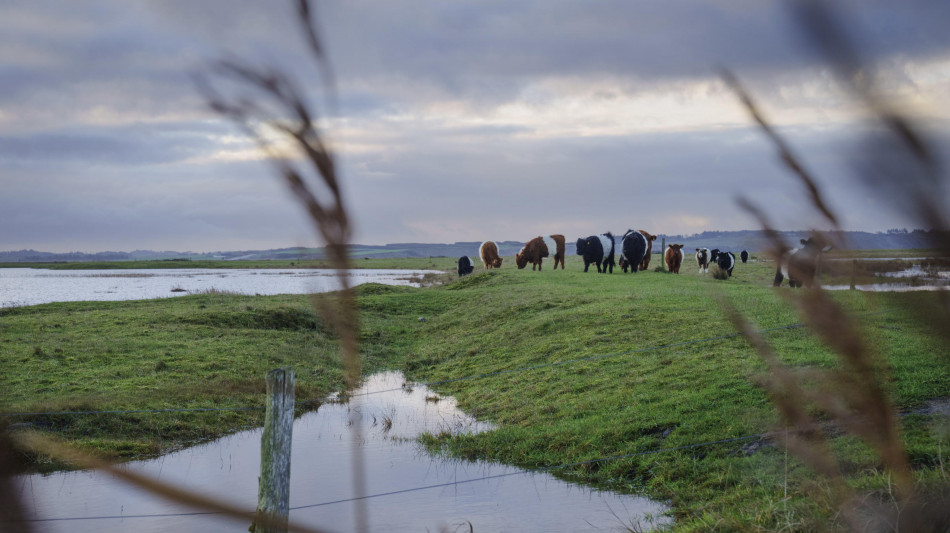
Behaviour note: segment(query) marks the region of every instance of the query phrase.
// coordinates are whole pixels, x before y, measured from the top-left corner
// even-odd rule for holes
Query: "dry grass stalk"
[[[846,522],[854,526],[858,521],[854,504],[855,496],[846,483],[838,462],[822,431],[823,425],[808,411],[816,398],[816,394],[802,386],[802,376],[783,364],[771,347],[752,325],[733,307],[722,301],[730,319],[736,328],[756,350],[767,364],[768,374],[762,379],[762,383],[779,412],[784,426],[773,433],[774,437],[781,437],[787,450],[791,451],[807,466],[827,479],[830,485],[829,493]]]
[[[924,498],[915,493],[915,479],[901,436],[896,413],[879,377],[881,373],[877,359],[848,313],[819,288],[782,294],[795,306],[810,329],[838,356],[842,368],[831,370],[793,371],[781,363],[772,349],[735,310],[729,310],[732,321],[767,363],[769,374],[763,384],[778,409],[784,424],[791,429],[787,445],[804,463],[830,481],[835,501],[849,527],[856,530],[889,526],[901,530],[918,530],[935,527],[944,519],[924,504]],[[881,164],[876,166],[892,173],[876,172],[865,173],[865,184],[892,198],[898,194],[898,203],[932,229],[946,229],[946,217],[932,193],[941,184],[936,159],[914,127],[874,93],[856,55],[851,51],[824,5],[811,0],[795,2],[801,20],[814,39],[822,45],[836,67],[840,76],[890,131],[890,144],[885,151],[878,143],[869,147],[867,157],[872,161],[882,153],[902,153],[903,168]],[[896,514],[874,509],[862,519],[857,506],[874,507],[857,500],[847,486],[825,436],[815,431],[817,419],[810,412],[814,410],[848,433],[861,439],[873,449],[893,479],[891,494]],[[796,159],[787,144],[763,117],[752,99],[733,75],[727,72],[724,78],[765,134],[777,147],[784,163],[799,178],[811,201],[811,207],[838,230],[837,218],[822,197],[815,180]],[[757,219],[771,242],[773,255],[779,256],[787,247],[761,210],[745,198],[739,198],[739,205]],[[947,233],[938,232],[937,248],[948,250]],[[946,295],[940,295],[944,316],[949,316]],[[908,168],[915,176],[909,185],[903,178]],[[946,321],[942,321],[940,334],[947,335]]]
[[[224,501],[209,497],[201,493],[185,490],[181,488],[135,472],[129,469],[120,467],[61,443],[34,431],[23,431],[11,435],[16,444],[20,447],[38,452],[58,460],[86,469],[95,469],[104,471],[126,482],[169,500],[211,513],[225,515],[247,523],[252,521],[269,526],[279,526],[285,522],[269,521],[266,516],[258,516],[254,510],[248,510]],[[291,523],[287,525],[287,531],[305,533],[317,533],[321,530],[306,527]]]
[[[314,304],[324,319],[339,335],[348,388],[358,386],[361,373],[357,339],[358,323],[354,293],[344,273],[351,267],[348,250],[351,231],[334,160],[302,93],[292,79],[282,72],[256,67],[234,60],[222,60],[214,65],[214,74],[250,89],[257,95],[226,98],[201,77],[198,82],[212,109],[238,124],[268,157],[293,194],[305,208],[325,246],[325,252],[332,267],[341,271],[342,290],[313,300]],[[300,21],[311,49],[325,71],[329,73],[307,1],[301,0],[298,4]],[[293,161],[277,150],[269,140],[268,132],[278,132],[297,149],[301,163]],[[269,106],[259,105],[259,98],[263,98]],[[311,172],[304,171],[302,165],[308,166]],[[314,178],[314,183],[307,179],[308,175]],[[318,187],[325,195],[317,194]]]
[[[215,64],[213,73],[254,91],[256,96],[228,99],[219,94],[205,78],[199,76],[195,80],[212,109],[227,117],[242,128],[268,156],[285,182],[307,211],[325,245],[325,249],[332,266],[340,271],[342,289],[334,294],[313,300],[316,308],[338,335],[348,388],[359,384],[361,368],[358,350],[358,322],[355,294],[345,273],[350,267],[348,252],[350,226],[333,157],[322,136],[301,92],[290,77],[271,69],[254,67],[236,60],[222,60]],[[18,446],[85,468],[105,470],[155,495],[211,512],[220,513],[261,524],[264,517],[229,504],[165,484],[149,477],[133,473],[31,432],[18,435]],[[305,0],[298,0],[298,18],[310,48],[322,70],[327,87],[332,87],[332,75],[321,46],[309,3]],[[299,155],[299,161],[292,161],[276,150],[268,140],[269,132],[276,132],[291,140]],[[362,453],[353,453],[353,482],[357,496],[366,493]],[[360,499],[355,504],[356,530],[367,530],[365,504]],[[290,531],[316,531],[292,525]],[[272,108],[261,107],[259,98]],[[353,438],[362,441],[357,431]]]
[[[879,94],[860,54],[841,30],[844,25],[826,3],[815,0],[799,0],[792,3],[793,11],[807,39],[818,47],[834,66],[834,71],[842,85],[864,104],[882,127],[865,141],[866,149],[861,153],[857,166],[859,175],[869,191],[875,193],[888,205],[894,205],[915,220],[920,227],[932,229],[927,235],[933,247],[944,252],[950,251],[950,216],[942,203],[949,180],[931,143],[914,123],[903,115],[890,101]],[[924,323],[933,324],[932,331],[949,343],[950,337],[950,295],[937,294],[935,303],[916,310],[919,317]]]
[[[837,218],[823,200],[816,181],[795,156],[786,142],[765,119],[752,99],[741,85],[736,77],[728,70],[722,70],[722,77],[727,84],[735,93],[752,117],[777,148],[782,161],[800,180],[809,194],[810,199],[816,208],[832,226],[836,230],[841,230]]]
[[[333,156],[321,133],[301,91],[289,76],[269,68],[260,68],[235,60],[221,60],[215,66],[214,71],[220,77],[252,90],[254,95],[228,99],[213,90],[209,84],[198,80],[212,109],[229,118],[246,132],[269,157],[291,191],[304,206],[325,245],[327,257],[340,274],[342,290],[312,298],[313,304],[324,320],[337,333],[348,388],[356,388],[361,378],[361,363],[358,346],[358,312],[355,293],[346,274],[351,267],[348,250],[351,231]],[[335,95],[332,72],[320,41],[312,10],[307,0],[297,0],[298,19],[310,50],[317,62],[328,95]],[[291,142],[298,152],[301,163],[294,162],[273,148],[267,137],[268,131],[276,131]],[[353,455],[353,484],[357,497],[365,493],[365,468],[360,446]],[[360,498],[355,505],[356,530],[367,530],[365,502]],[[356,442],[362,441],[358,425],[352,434]],[[266,108],[257,103],[262,99],[271,107]],[[308,166],[310,172],[305,172],[300,165]],[[306,179],[309,174],[314,182]]]
[[[14,447],[10,441],[5,422],[0,429],[0,522],[3,526],[4,531],[23,533],[28,533],[33,530],[31,523],[26,521],[28,516],[20,504],[19,497],[19,492],[13,482],[13,476],[15,475],[17,462],[14,456]]]

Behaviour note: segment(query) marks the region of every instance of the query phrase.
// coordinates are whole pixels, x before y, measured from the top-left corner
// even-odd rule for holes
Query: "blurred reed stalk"
[[[793,369],[782,363],[779,356],[740,313],[727,305],[729,317],[767,364],[768,372],[761,382],[779,411],[783,427],[775,433],[784,434],[785,446],[810,468],[828,481],[830,494],[844,523],[852,530],[891,528],[901,531],[930,531],[947,525],[947,511],[940,506],[926,505],[927,498],[919,494],[900,430],[895,409],[884,388],[886,363],[864,341],[864,336],[850,314],[818,286],[798,291],[783,291],[781,295],[795,307],[811,331],[837,355],[840,365],[837,369]],[[789,3],[807,38],[821,48],[845,86],[865,105],[887,133],[868,139],[856,165],[868,190],[883,196],[927,227],[937,230],[933,246],[949,252],[946,214],[934,190],[940,190],[944,181],[935,156],[917,128],[874,90],[869,74],[843,35],[842,29],[825,3],[814,0],[799,0]],[[874,452],[893,480],[893,509],[874,505],[850,488],[826,433],[820,430],[822,419],[865,442]],[[811,232],[822,244],[846,245],[835,239],[841,229],[838,217],[829,208],[813,175],[807,170],[732,73],[725,71],[722,77],[776,149],[784,165],[795,175],[810,199],[810,206],[835,232]],[[738,198],[739,205],[757,219],[771,244],[769,254],[777,260],[789,248],[761,209],[745,197]],[[941,312],[947,318],[946,294],[938,294],[935,306],[926,313]],[[933,332],[950,340],[945,320]]]
[[[314,306],[338,336],[347,386],[353,388],[359,384],[361,369],[358,347],[358,320],[355,293],[346,274],[349,267],[348,247],[351,231],[334,159],[317,126],[314,114],[291,77],[268,66],[256,67],[238,59],[216,61],[209,70],[218,82],[229,82],[253,93],[227,99],[218,92],[206,76],[196,75],[196,84],[213,110],[234,122],[266,153],[285,183],[307,211],[317,233],[324,243],[327,256],[334,268],[338,269],[342,290],[324,297],[312,299]],[[84,468],[103,470],[155,495],[211,513],[217,513],[268,526],[281,526],[251,511],[120,468],[32,431],[17,432],[13,437],[15,446]],[[312,10],[307,0],[298,0],[296,14],[308,48],[313,55],[329,96],[334,94],[332,73],[320,42]],[[0,518],[22,520],[22,511],[16,503],[16,495],[5,476],[0,484]],[[354,446],[352,479],[357,498],[365,493],[365,478],[361,446]],[[292,159],[276,149],[270,140],[275,134],[295,148],[297,157]],[[355,503],[356,530],[367,531],[365,504],[361,499]],[[0,467],[6,475],[9,446],[0,441]],[[9,526],[22,531],[29,531],[29,522],[19,521]],[[287,531],[311,532],[315,530],[290,523]],[[362,440],[358,430],[352,432],[357,443]]]
[[[349,255],[350,224],[333,155],[316,122],[317,115],[292,77],[269,66],[255,66],[238,58],[216,61],[211,70],[219,81],[239,86],[239,95],[228,98],[218,92],[201,76],[197,80],[211,108],[243,129],[267,155],[278,173],[309,215],[314,228],[324,244],[326,254],[333,268],[338,270],[342,290],[311,299],[316,310],[337,335],[348,389],[358,387],[361,377],[361,362],[358,346],[358,312],[355,292],[349,281],[348,272],[351,266]],[[335,85],[332,70],[321,42],[313,11],[308,0],[297,0],[297,18],[308,48],[316,63],[328,100],[335,101]],[[357,499],[354,506],[356,530],[367,531],[365,501],[359,497],[365,494],[365,469],[361,446],[355,445],[352,454],[352,481]],[[280,152],[270,140],[271,134],[275,134],[294,148],[296,157],[292,158]],[[351,434],[356,444],[362,441],[360,424],[354,424]]]
[[[11,441],[6,422],[0,422],[0,521],[3,525],[4,530],[19,533],[30,533],[33,529],[31,523],[24,521],[29,518],[19,500],[19,493],[14,482],[14,477],[17,472],[17,460],[15,456],[14,445]]]

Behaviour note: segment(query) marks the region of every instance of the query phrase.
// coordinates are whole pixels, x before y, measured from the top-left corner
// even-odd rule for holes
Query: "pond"
[[[306,294],[336,290],[340,288],[339,271],[327,269],[153,269],[77,270],[57,270],[18,268],[0,269],[0,307],[22,306],[65,301],[111,301],[161,298],[215,291],[253,295]],[[371,282],[393,285],[418,285],[425,274],[439,274],[439,271],[421,270],[398,270],[358,269],[349,271],[349,279],[353,285]]]
[[[564,482],[547,473],[528,473],[500,464],[463,462],[428,455],[415,438],[423,432],[477,432],[492,429],[458,410],[452,397],[438,397],[424,386],[405,388],[402,374],[391,372],[374,375],[345,403],[328,403],[298,419],[293,428],[290,521],[329,531],[355,531],[351,464],[353,454],[361,454],[365,466],[367,495],[365,517],[369,531],[469,531],[469,523],[474,531],[626,531],[669,521],[665,518],[654,519],[668,508],[648,499],[593,490]],[[195,510],[155,499],[101,472],[81,471],[15,477],[16,489],[39,530],[52,532],[171,531],[246,531],[249,524],[215,515],[183,515]],[[129,463],[124,467],[253,509],[256,505],[261,430],[243,432],[152,460]],[[352,432],[358,428],[356,441]]]

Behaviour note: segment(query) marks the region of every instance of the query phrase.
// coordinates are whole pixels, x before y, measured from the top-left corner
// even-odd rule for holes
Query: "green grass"
[[[778,416],[758,383],[766,369],[761,360],[741,337],[680,344],[734,333],[718,302],[727,301],[763,330],[800,322],[779,291],[771,289],[774,263],[737,264],[733,277],[721,282],[699,273],[689,261],[678,276],[662,272],[584,274],[579,258],[571,257],[566,270],[534,272],[510,267],[474,274],[439,287],[420,289],[368,285],[360,288],[361,344],[365,372],[396,368],[421,381],[447,380],[587,358],[593,359],[443,384],[437,391],[455,396],[464,410],[499,426],[496,430],[471,436],[427,435],[422,439],[431,451],[463,458],[501,461],[527,469],[667,449],[770,431]],[[303,297],[208,295],[135,302],[66,303],[0,310],[0,387],[5,411],[60,409],[113,409],[260,405],[265,371],[282,365],[296,368],[298,399],[320,396],[342,385],[342,373],[332,338]],[[772,445],[746,455],[742,441],[651,454],[554,471],[565,479],[648,496],[671,504],[679,531],[813,529],[829,528],[836,516],[823,482]],[[835,299],[858,315],[865,339],[886,362],[885,384],[900,409],[917,409],[950,391],[946,347],[934,339],[912,311],[935,298],[933,294],[871,294],[835,292]],[[29,421],[62,434],[85,447],[124,456],[156,452],[260,422],[256,411],[222,414],[189,414],[29,417]],[[947,435],[936,430],[934,415],[914,415],[901,419],[910,455],[922,484],[946,483]],[[837,368],[837,359],[804,328],[770,331],[766,336],[785,363],[796,368]],[[862,444],[841,436],[834,441],[853,486],[884,498],[889,484],[878,460]]]

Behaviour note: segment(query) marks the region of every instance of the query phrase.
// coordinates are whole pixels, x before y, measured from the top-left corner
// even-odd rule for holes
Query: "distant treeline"
[[[189,252],[139,250],[129,252],[109,252],[87,253],[79,252],[55,253],[32,250],[0,251],[0,262],[53,262],[179,260],[312,260],[324,258],[323,249],[295,247],[258,251],[228,251],[203,253]],[[383,245],[351,245],[352,258],[454,257],[465,255],[477,257],[481,241],[445,244],[437,243],[398,243]],[[733,251],[757,252],[766,248],[769,242],[760,230],[739,231],[708,231],[691,235],[660,235],[653,252],[658,253],[663,238],[668,243],[685,244],[685,251],[701,247]],[[936,237],[935,232],[924,230],[893,229],[877,233],[851,231],[841,233],[852,250],[929,248]],[[525,243],[516,241],[497,241],[501,256],[513,256]],[[794,244],[809,234],[805,230],[780,232],[787,242]],[[567,255],[574,255],[576,239],[587,235],[566,235]]]

